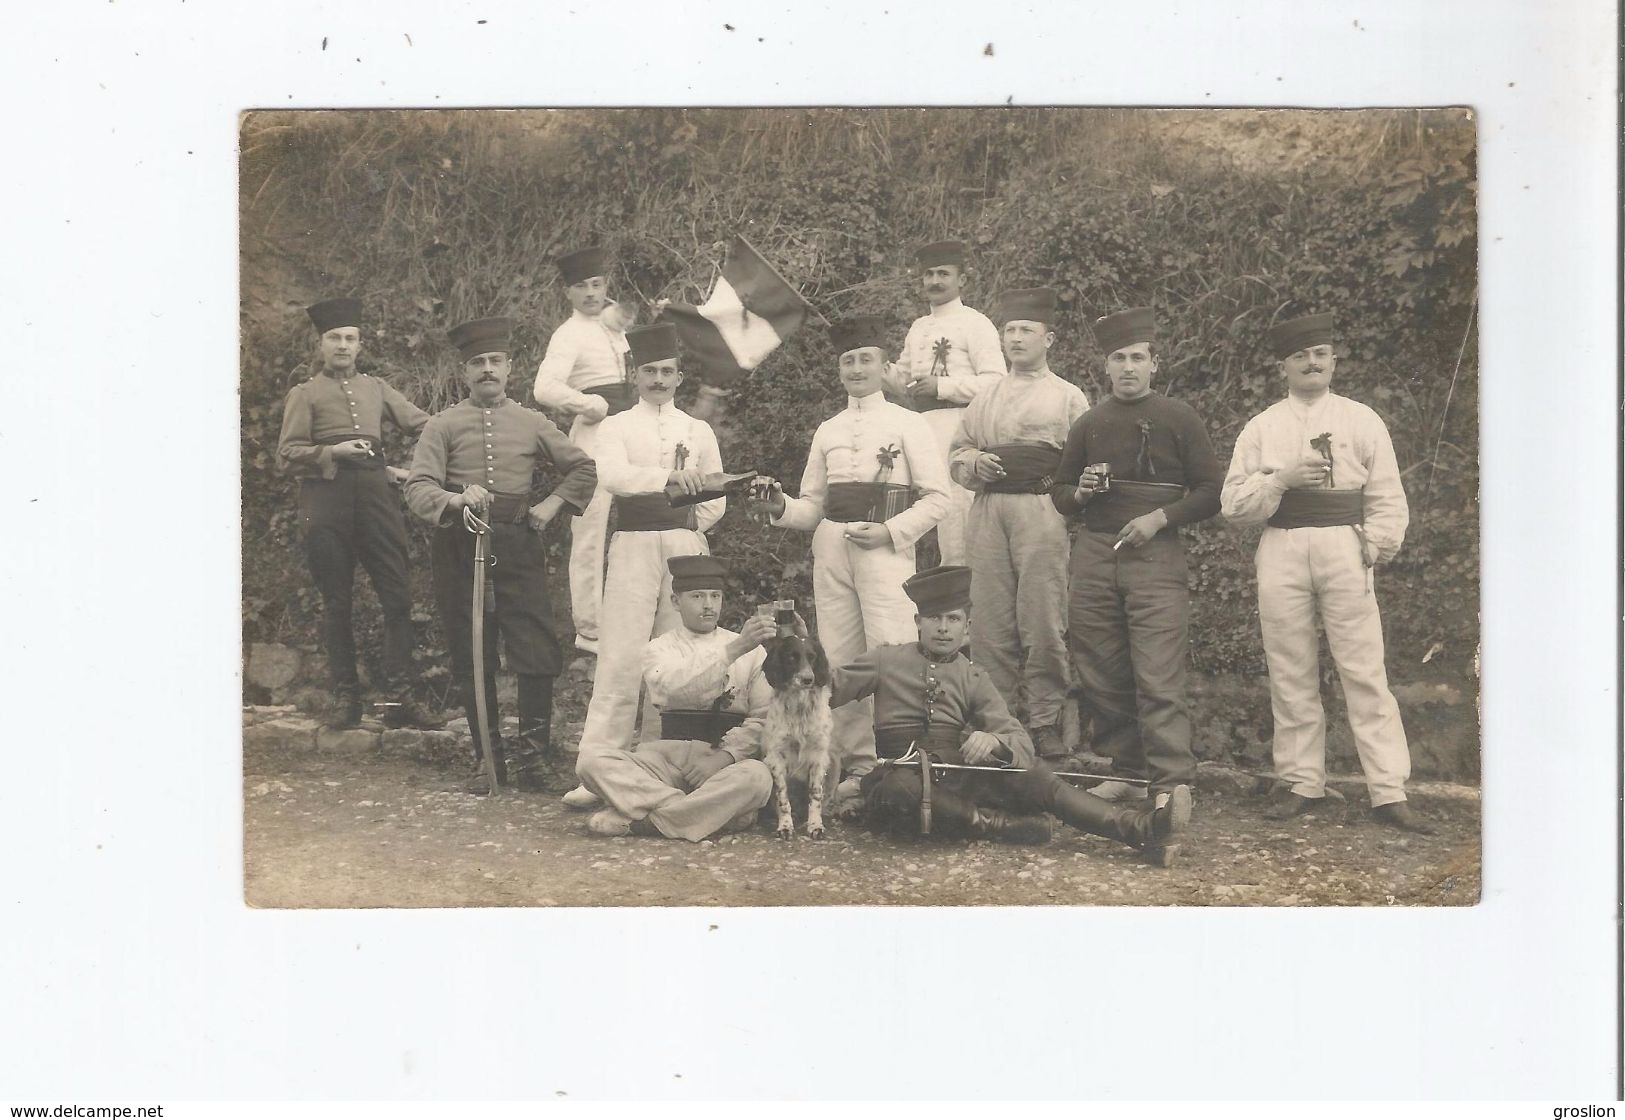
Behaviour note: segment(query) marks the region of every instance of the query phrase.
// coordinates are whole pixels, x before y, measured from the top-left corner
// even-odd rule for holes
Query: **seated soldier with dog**
[[[672,580],[671,598],[682,624],[649,642],[642,656],[643,681],[661,715],[661,739],[639,743],[635,752],[620,746],[581,759],[576,770],[584,786],[608,804],[589,818],[588,829],[597,835],[656,835],[697,842],[719,832],[749,828],[772,793],[772,778],[759,756],[761,731],[772,693],[762,674],[764,643],[778,632],[774,619],[754,614],[737,633],[719,626],[726,564],[708,555],[674,556],[666,561]]]
[[[1075,828],[1152,852],[1160,861],[1168,840],[1189,822],[1191,802],[1188,788],[1180,785],[1163,806],[1119,807],[1070,785],[1035,757],[1028,733],[1012,715],[985,670],[963,656],[970,629],[970,569],[944,565],[909,577],[902,587],[916,605],[917,642],[877,647],[832,673],[831,707],[873,694],[876,745],[881,761],[861,782],[869,822],[910,834],[930,830],[948,836],[998,839],[1014,843],[1043,844],[1052,836],[1046,811]],[[929,789],[930,817],[921,812],[927,796],[920,766],[901,764],[904,757],[957,767],[985,767],[989,770],[946,769],[933,772]]]

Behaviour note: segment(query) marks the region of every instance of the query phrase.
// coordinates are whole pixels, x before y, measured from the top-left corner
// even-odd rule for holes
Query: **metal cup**
[[[1089,465],[1086,469],[1086,473],[1096,476],[1097,484],[1094,492],[1098,494],[1107,492],[1110,488],[1111,470],[1111,464],[1103,462]]]

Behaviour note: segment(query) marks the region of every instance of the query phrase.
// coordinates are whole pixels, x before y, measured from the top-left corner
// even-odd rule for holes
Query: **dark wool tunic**
[[[1187,494],[1163,506],[1169,523],[1162,533],[1173,534],[1178,526],[1203,521],[1219,512],[1223,472],[1202,422],[1189,405],[1154,392],[1131,402],[1108,396],[1082,416],[1070,431],[1051,493],[1056,508],[1067,517],[1083,512],[1085,525],[1091,531],[1117,534],[1135,514],[1099,495],[1081,508],[1073,494],[1084,469],[1094,463],[1110,463],[1112,478],[1185,487]]]

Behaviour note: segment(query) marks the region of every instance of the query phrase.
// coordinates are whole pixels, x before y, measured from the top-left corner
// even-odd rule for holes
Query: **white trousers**
[[[764,807],[772,793],[772,778],[765,764],[756,758],[733,763],[707,778],[694,765],[712,752],[706,743],[658,739],[642,744],[635,754],[612,750],[585,761],[579,772],[584,785],[623,815],[635,821],[646,817],[664,837],[698,842],[712,835],[736,818]]]
[[[599,646],[591,695],[579,747],[578,767],[591,754],[631,747],[640,698],[642,653],[651,639],[680,625],[680,616],[671,601],[671,576],[666,562],[670,557],[706,554],[709,549],[704,535],[687,528],[646,532],[617,531],[611,541],[600,616]],[[646,712],[645,737],[659,734]]]
[[[953,481],[950,472],[948,485],[949,511],[937,525],[936,529],[942,565],[968,565],[966,546],[966,518],[975,494]],[[946,467],[949,450],[960,426],[965,409],[959,407],[929,410],[922,414],[936,439],[941,457]]]
[[[579,516],[571,519],[571,544],[569,576],[573,625],[578,639],[597,641],[600,633],[600,616],[604,587],[604,558],[605,538],[612,497],[600,486],[586,508]],[[589,455],[593,455],[599,424],[587,422],[578,414],[570,429],[570,441]]]
[[[813,580],[819,639],[832,665],[842,665],[876,646],[916,641],[918,633],[914,622],[915,606],[902,589],[902,583],[915,573],[914,549],[895,550],[889,547],[865,550],[844,540],[845,524],[823,520],[813,536]],[[840,755],[842,772],[856,776],[866,773],[876,765],[872,698],[865,698],[834,709],[832,736]]]
[[[1373,807],[1407,799],[1403,788],[1411,770],[1408,746],[1398,706],[1387,684],[1381,621],[1375,595],[1362,559],[1361,540],[1352,526],[1265,529],[1256,553],[1262,638],[1268,664],[1274,724],[1273,754],[1277,776],[1301,796],[1320,797],[1325,793],[1325,717],[1320,693],[1316,613],[1321,620],[1344,691],[1351,728]]]

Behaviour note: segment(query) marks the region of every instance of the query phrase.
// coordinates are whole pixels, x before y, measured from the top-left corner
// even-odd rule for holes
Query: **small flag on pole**
[[[743,236],[735,236],[728,246],[721,273],[706,301],[699,306],[677,303],[668,304],[662,313],[678,330],[687,360],[694,362],[709,384],[723,388],[746,375],[801,326],[808,315],[817,313]]]

